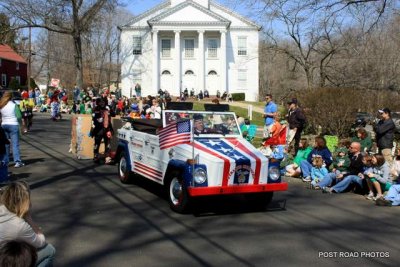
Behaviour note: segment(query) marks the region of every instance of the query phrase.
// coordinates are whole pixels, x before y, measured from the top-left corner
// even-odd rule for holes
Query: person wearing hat
[[[207,134],[218,133],[218,131],[214,129],[209,129],[211,128],[206,127],[203,120],[204,118],[202,114],[195,114],[193,115],[194,125],[194,129],[193,131],[195,135],[203,134]]]
[[[288,141],[289,145],[294,139],[294,143],[295,153],[296,155],[299,148],[299,143],[301,138],[301,134],[304,128],[306,121],[305,115],[304,114],[302,110],[298,107],[298,103],[296,98],[292,98],[288,103],[288,110],[287,119],[289,126]]]
[[[203,120],[203,115],[201,114],[195,114],[193,115],[194,125],[194,134],[198,135],[206,132]]]
[[[376,139],[377,145],[379,149],[379,153],[382,154],[386,161],[391,166],[393,161],[392,154],[393,143],[394,139],[395,125],[391,117],[391,112],[389,108],[385,108],[378,110],[381,118],[377,124],[375,125],[374,130],[376,134]]]

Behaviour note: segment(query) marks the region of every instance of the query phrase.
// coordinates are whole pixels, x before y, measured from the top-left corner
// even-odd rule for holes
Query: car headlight
[[[196,168],[198,169],[195,169],[193,177],[196,184],[201,184],[205,182],[207,178],[207,175],[205,170],[201,168]]]
[[[280,173],[279,168],[275,167],[271,167],[270,169],[269,167],[269,178],[273,181],[275,181],[279,179],[280,177]]]

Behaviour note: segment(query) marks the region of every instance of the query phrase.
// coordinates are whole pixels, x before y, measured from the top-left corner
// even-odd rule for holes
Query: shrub
[[[233,102],[234,101],[244,101],[245,99],[245,93],[232,93]]]
[[[359,111],[368,112],[372,114],[376,114],[378,109],[385,107],[389,108],[393,111],[400,110],[400,104],[392,100],[398,98],[397,93],[387,91],[369,90],[360,90],[348,88],[317,88],[319,89],[308,90],[300,92],[300,94],[296,96],[307,117],[307,125],[305,131],[310,133],[315,134],[321,129],[323,134],[336,135],[340,137],[345,137],[349,135],[351,126],[355,120],[355,113]]]

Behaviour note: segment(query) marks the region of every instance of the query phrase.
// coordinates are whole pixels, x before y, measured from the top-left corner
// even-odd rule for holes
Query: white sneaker
[[[22,162],[16,162],[15,166],[13,167],[18,168],[25,166],[26,165]]]
[[[375,199],[374,198],[374,193],[373,192],[369,192],[369,193],[366,197],[366,199],[371,200]]]
[[[375,201],[378,199],[383,198],[383,195],[382,194],[378,194],[377,196],[372,199]]]
[[[312,177],[309,176],[305,177],[302,179],[304,183],[305,182],[311,182],[311,178]]]

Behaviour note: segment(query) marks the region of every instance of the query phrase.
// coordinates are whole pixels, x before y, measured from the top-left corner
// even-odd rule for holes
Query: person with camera
[[[381,118],[378,123],[374,126],[374,130],[376,134],[376,140],[380,155],[381,153],[386,161],[391,167],[393,162],[392,153],[393,143],[394,139],[395,125],[391,117],[391,112],[389,108],[385,108],[378,110],[379,114],[380,114]]]

